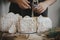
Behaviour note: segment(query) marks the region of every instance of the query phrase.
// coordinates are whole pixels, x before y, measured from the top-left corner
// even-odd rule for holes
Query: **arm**
[[[43,2],[50,6],[51,5],[57,1],[58,0],[47,0]]]

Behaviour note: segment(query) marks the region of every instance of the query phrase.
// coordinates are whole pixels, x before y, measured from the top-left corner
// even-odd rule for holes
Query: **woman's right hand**
[[[17,0],[15,1],[19,6],[19,7],[23,9],[27,9],[31,8],[29,4],[31,3],[27,0]]]

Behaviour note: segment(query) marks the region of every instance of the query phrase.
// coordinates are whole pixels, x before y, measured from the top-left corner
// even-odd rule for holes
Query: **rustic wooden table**
[[[2,32],[0,32],[0,40],[27,40],[27,39],[25,35],[20,35],[19,34],[17,36],[12,36],[10,34],[7,34],[7,33],[3,34]],[[55,38],[48,38],[48,36],[43,37],[43,39],[45,39],[45,40],[60,40],[60,34],[58,34]],[[60,32],[60,28],[58,27],[58,28],[55,28],[55,30],[53,31]],[[45,35],[48,35],[49,32],[45,32]],[[37,40],[38,40],[38,37]],[[3,35],[2,34],[3,34]],[[13,34],[12,35],[13,35]],[[16,34],[15,34],[16,35]],[[8,35],[8,36],[7,36]]]

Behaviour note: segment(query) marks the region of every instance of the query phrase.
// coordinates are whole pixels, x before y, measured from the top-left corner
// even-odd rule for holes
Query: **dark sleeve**
[[[9,0],[7,1],[15,3],[17,1],[13,0]]]
[[[39,0],[39,2],[42,2],[46,0],[44,0]]]

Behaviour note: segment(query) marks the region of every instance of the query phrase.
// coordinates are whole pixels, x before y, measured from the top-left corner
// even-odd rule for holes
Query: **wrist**
[[[38,3],[46,7],[49,7],[49,4],[46,2],[42,2]]]
[[[50,6],[49,2],[45,1],[43,2],[45,6],[46,5],[48,8]]]
[[[43,2],[49,6],[51,5],[51,1],[45,1]]]

